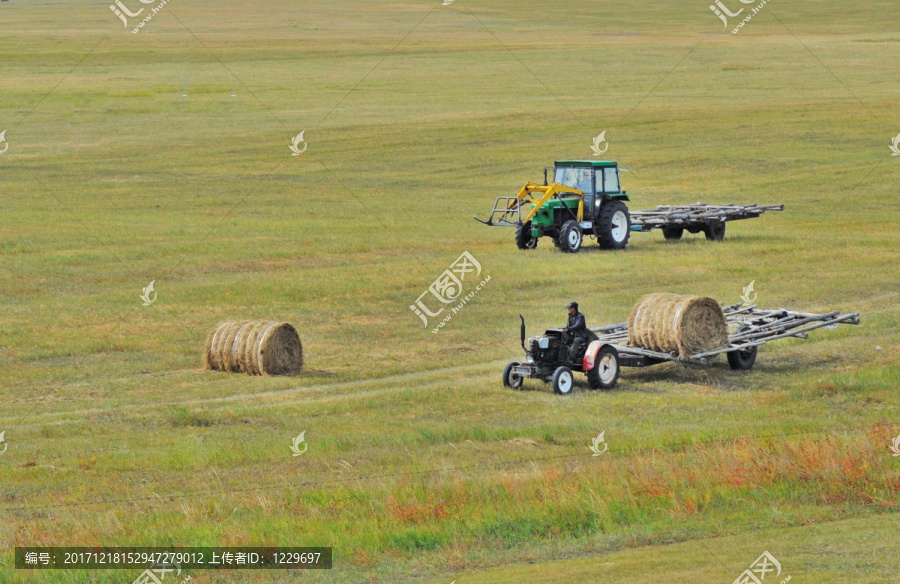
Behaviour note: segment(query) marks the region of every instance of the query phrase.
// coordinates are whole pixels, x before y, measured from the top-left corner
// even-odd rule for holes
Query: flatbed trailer
[[[707,364],[710,358],[725,353],[731,368],[735,370],[750,370],[756,362],[758,347],[770,341],[785,338],[808,338],[808,332],[821,328],[835,328],[840,324],[859,324],[859,312],[843,313],[836,311],[819,314],[780,309],[760,309],[755,305],[745,306],[739,303],[723,307],[729,332],[728,345],[722,348],[685,356],[629,345],[629,323],[623,322],[589,329],[594,335],[582,356],[569,356],[563,329],[549,329],[542,335],[526,340],[525,322],[523,318],[520,333],[522,347],[526,354],[524,362],[515,361],[508,364],[503,373],[503,385],[515,389],[520,388],[524,379],[538,379],[552,384],[555,392],[566,395],[571,392],[574,384],[573,371],[585,373],[591,389],[610,389],[616,385],[622,367],[644,367],[667,362]]]
[[[744,306],[739,303],[722,308],[729,328],[734,331],[729,336],[729,345],[723,348],[686,356],[649,350],[641,347],[635,347],[628,344],[628,323],[624,322],[591,329],[598,337],[597,343],[611,346],[618,352],[622,366],[642,367],[669,361],[685,363],[706,364],[709,358],[724,353],[729,356],[729,363],[733,369],[743,370],[750,369],[755,361],[757,348],[770,341],[785,338],[808,338],[808,332],[821,328],[836,328],[838,324],[859,324],[859,312],[841,314],[839,310],[821,314],[800,312],[784,309],[760,310],[756,305]]]
[[[647,232],[659,228],[667,240],[679,240],[685,230],[694,233],[703,232],[709,240],[720,240],[724,238],[726,222],[758,217],[767,211],[784,211],[784,204],[770,205],[747,204],[741,205],[732,203],[719,205],[698,202],[694,204],[675,206],[659,206],[653,209],[632,211],[630,216],[631,222],[630,230],[638,232]]]

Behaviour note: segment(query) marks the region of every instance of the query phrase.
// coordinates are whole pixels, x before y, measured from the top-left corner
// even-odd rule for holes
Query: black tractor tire
[[[513,389],[519,389],[522,387],[524,379],[519,375],[513,373],[512,368],[521,365],[517,362],[510,362],[505,368],[503,374],[503,385],[508,388]]]
[[[625,248],[629,240],[631,224],[628,208],[621,200],[613,200],[603,203],[594,224],[594,232],[601,249],[620,250]]]
[[[680,227],[662,227],[662,232],[665,240],[674,241],[680,240],[683,236],[684,228]]]
[[[517,247],[523,250],[527,250],[536,249],[538,242],[538,238],[532,236],[532,231],[531,233],[532,225],[530,221],[517,227],[515,235]]]
[[[566,366],[561,366],[555,370],[551,381],[554,392],[561,395],[567,395],[571,393],[574,387],[574,375],[571,369]]]
[[[593,368],[586,373],[587,378],[590,388],[595,390],[600,389],[608,390],[612,388],[616,385],[621,370],[618,353],[614,347],[605,346],[599,351],[595,359]]]
[[[704,226],[703,231],[707,240],[714,241],[720,241],[724,240],[726,225],[724,221],[711,221]]]
[[[563,253],[576,253],[580,250],[583,240],[583,233],[575,220],[567,220],[561,227],[557,240],[557,246]]]

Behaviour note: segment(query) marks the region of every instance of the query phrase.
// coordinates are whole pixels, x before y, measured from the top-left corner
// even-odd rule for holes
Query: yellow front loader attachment
[[[474,219],[489,226],[518,226],[531,221],[536,212],[549,201],[555,198],[561,200],[559,195],[572,195],[580,197],[577,212],[577,222],[583,221],[584,201],[584,194],[580,190],[556,183],[544,186],[528,182],[515,197],[498,197],[487,221],[474,217]],[[522,206],[526,204],[531,204],[531,208],[523,219]],[[543,193],[538,198],[534,193]]]

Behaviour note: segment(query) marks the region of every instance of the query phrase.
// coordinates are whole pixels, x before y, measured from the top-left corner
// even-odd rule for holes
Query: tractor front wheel
[[[518,249],[527,250],[536,249],[538,242],[538,238],[532,236],[532,225],[530,221],[516,227],[516,242]]]
[[[710,221],[703,229],[706,239],[712,241],[721,241],[724,239],[726,226],[724,221]]]
[[[684,230],[682,227],[662,227],[662,232],[665,239],[670,241],[681,240]]]
[[[594,228],[598,243],[602,249],[620,250],[625,248],[630,236],[630,215],[626,205],[617,199],[604,203],[601,207]]]
[[[577,222],[573,220],[568,220],[562,226],[557,241],[557,245],[562,252],[569,253],[575,253],[579,251],[581,247],[583,239],[583,234]]]
[[[567,395],[572,392],[574,385],[574,375],[571,369],[565,366],[561,366],[555,370],[551,382],[555,393],[562,395]]]
[[[523,382],[523,378],[519,375],[513,372],[513,368],[521,365],[517,362],[510,362],[505,368],[503,374],[503,383],[505,387],[513,389],[521,389]]]

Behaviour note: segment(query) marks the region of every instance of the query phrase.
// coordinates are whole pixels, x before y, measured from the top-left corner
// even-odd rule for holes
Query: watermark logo
[[[723,4],[722,0],[716,0],[715,4],[709,6],[710,10],[714,12],[723,22],[724,28],[728,29],[729,23],[727,17],[737,17],[744,12],[744,8],[740,8],[737,12],[732,12]],[[749,13],[734,27],[731,33],[736,34],[757,14],[761,11],[763,7],[767,4],[768,0],[760,0],[757,6],[751,8]],[[757,2],[759,0],[737,0],[741,3],[747,5]]]
[[[779,577],[782,571],[781,564],[766,550],[759,558],[732,583],[735,584],[761,584],[765,580],[766,576],[774,572],[774,578]],[[789,574],[780,584],[784,584],[790,580]]]
[[[292,139],[292,143],[289,148],[293,151],[292,156],[298,156],[304,153],[307,149],[307,145],[304,140],[304,136],[305,130],[300,132],[297,136]],[[301,143],[303,144],[302,150],[298,148]]]
[[[592,439],[592,445],[588,448],[593,452],[592,457],[600,456],[605,453],[608,449],[608,444],[605,443],[605,430]],[[601,444],[603,447],[602,451],[600,448]]]
[[[893,452],[892,457],[900,457],[900,435],[899,435],[894,438],[890,447],[891,451]],[[0,442],[2,442],[2,433],[0,433]]]
[[[0,446],[2,446],[2,450],[0,450],[0,455],[4,454],[7,450],[8,449],[8,445],[5,440],[5,430],[2,432],[0,432]]]
[[[893,152],[892,156],[900,156],[900,133],[893,139],[892,145],[889,147]],[[0,134],[0,141],[2,141],[3,134]]]
[[[597,136],[593,138],[593,143],[590,147],[593,151],[595,156],[599,156],[603,154],[607,151],[609,145],[607,142],[601,151],[600,145],[605,142],[605,135],[606,129]]]
[[[181,575],[181,568],[179,563],[157,563],[152,566],[139,575],[131,584],[161,584],[165,579],[167,574],[172,574],[176,580]],[[181,584],[186,584],[191,581],[191,576],[186,576],[181,582]]]
[[[717,0],[715,4],[708,7],[723,21],[724,28],[728,28],[728,22],[726,15],[729,17],[736,17],[742,13],[744,9],[740,8],[737,13],[733,13],[723,4],[721,0]]]
[[[135,18],[143,14],[144,8],[140,8],[137,12],[133,12],[120,0],[116,0],[116,2],[108,7],[123,23],[124,28],[128,28],[129,25],[128,18]],[[161,0],[156,6],[150,9],[150,12],[130,31],[134,34],[138,33],[155,15],[159,13],[169,0]],[[142,4],[148,5],[158,0],[137,0]]]
[[[149,285],[143,288],[143,292],[140,297],[143,302],[143,306],[148,306],[152,304],[157,298],[157,294],[154,290],[154,286],[155,280],[151,281]],[[150,296],[152,293],[152,299]]]
[[[6,130],[3,130],[0,134],[0,144],[4,144],[2,150],[0,150],[0,155],[4,154],[7,151],[8,147],[8,142],[6,142],[5,137]]]
[[[300,456],[306,452],[308,448],[308,444],[305,440],[305,430],[294,438],[292,445],[290,448],[294,453],[292,456]],[[302,444],[302,450],[299,448]]]
[[[138,16],[143,12],[144,8],[140,8],[137,12],[132,12],[125,6],[121,0],[117,0],[115,3],[109,6],[110,10],[123,22],[124,29],[128,27],[128,21],[126,17],[131,17],[133,18]],[[144,4],[148,4],[154,0],[147,1],[140,0]]]
[[[451,304],[458,304],[449,308],[450,312],[443,319],[431,332],[436,333],[460,311],[490,280],[492,276],[487,276],[476,285],[474,290],[463,296],[464,282],[468,276],[470,281],[481,276],[482,268],[480,263],[466,250],[451,265],[449,269],[444,271],[417,299],[414,305],[410,305],[410,309],[422,320],[424,327],[428,328],[428,317],[438,317]],[[436,311],[430,310],[423,299],[429,292],[442,306]]]
[[[743,293],[739,296],[745,306],[751,305],[755,303],[757,298],[757,294],[754,289],[755,280],[752,280],[749,285],[743,288]]]

